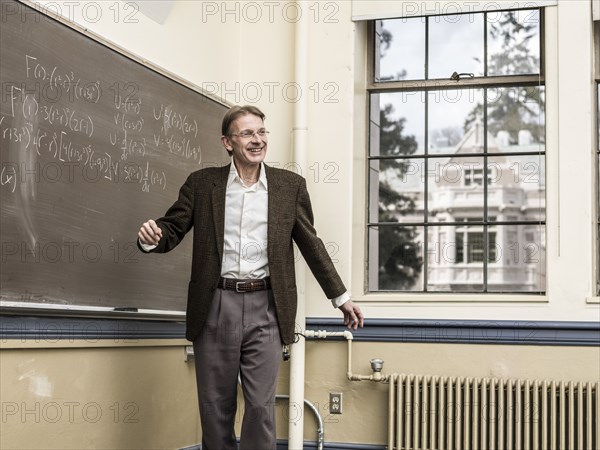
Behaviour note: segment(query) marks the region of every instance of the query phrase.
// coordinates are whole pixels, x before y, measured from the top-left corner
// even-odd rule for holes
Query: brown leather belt
[[[231,279],[220,277],[217,287],[222,289],[229,290],[233,290],[240,293],[259,291],[269,289],[271,289],[270,277],[259,279],[242,281],[235,279]]]

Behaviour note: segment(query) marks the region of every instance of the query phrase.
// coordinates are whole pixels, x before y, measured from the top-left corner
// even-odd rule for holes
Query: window
[[[467,186],[475,185],[479,186],[483,186],[483,168],[478,168],[469,167],[465,169],[464,185]],[[497,169],[494,167],[488,167],[488,183],[492,181],[497,175]]]
[[[370,48],[368,191],[368,291],[545,293],[545,98],[542,44],[543,25],[541,9],[520,10],[380,20],[372,22]]]

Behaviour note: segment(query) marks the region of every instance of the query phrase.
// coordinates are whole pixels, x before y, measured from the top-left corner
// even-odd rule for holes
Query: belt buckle
[[[243,293],[247,291],[244,290],[240,290],[239,285],[242,285],[246,283],[241,281],[236,281],[238,282],[235,282],[235,291],[239,293]]]

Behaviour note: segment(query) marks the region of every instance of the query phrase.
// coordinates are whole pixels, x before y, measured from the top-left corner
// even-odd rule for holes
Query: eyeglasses
[[[255,132],[250,130],[245,130],[237,134],[231,133],[230,136],[235,136],[239,137],[243,139],[250,139],[256,135],[261,138],[262,138],[266,137],[269,133],[270,132],[264,129],[259,130]]]

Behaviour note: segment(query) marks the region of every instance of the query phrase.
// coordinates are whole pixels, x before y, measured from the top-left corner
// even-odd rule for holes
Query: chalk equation
[[[47,67],[40,63],[37,57],[29,55],[25,55],[25,62],[26,78],[32,80],[40,82],[48,82],[45,86],[45,95],[48,99],[52,97],[56,102],[65,95],[72,101],[80,99],[90,103],[98,103],[102,94],[102,90],[99,81],[84,81],[72,71],[64,71],[59,70],[58,66],[51,67]]]
[[[94,183],[103,180],[110,182],[138,183],[143,192],[150,192],[151,188],[166,189],[167,183],[167,177],[165,173],[150,166],[149,162],[139,164],[132,162],[123,164],[121,160],[115,160],[112,155],[106,152],[96,151],[91,145],[72,142],[67,131],[55,132],[44,131],[28,121],[19,127],[4,126],[5,116],[0,116],[0,136],[3,141],[18,145],[18,152],[35,151],[36,156],[45,157],[42,161],[27,162],[3,162],[0,177],[0,187],[6,187],[11,192],[15,192],[18,182],[47,182],[54,183],[62,179],[66,182],[73,183],[75,179],[75,169],[79,169],[80,176],[85,182]],[[61,164],[52,164],[52,160]]]

